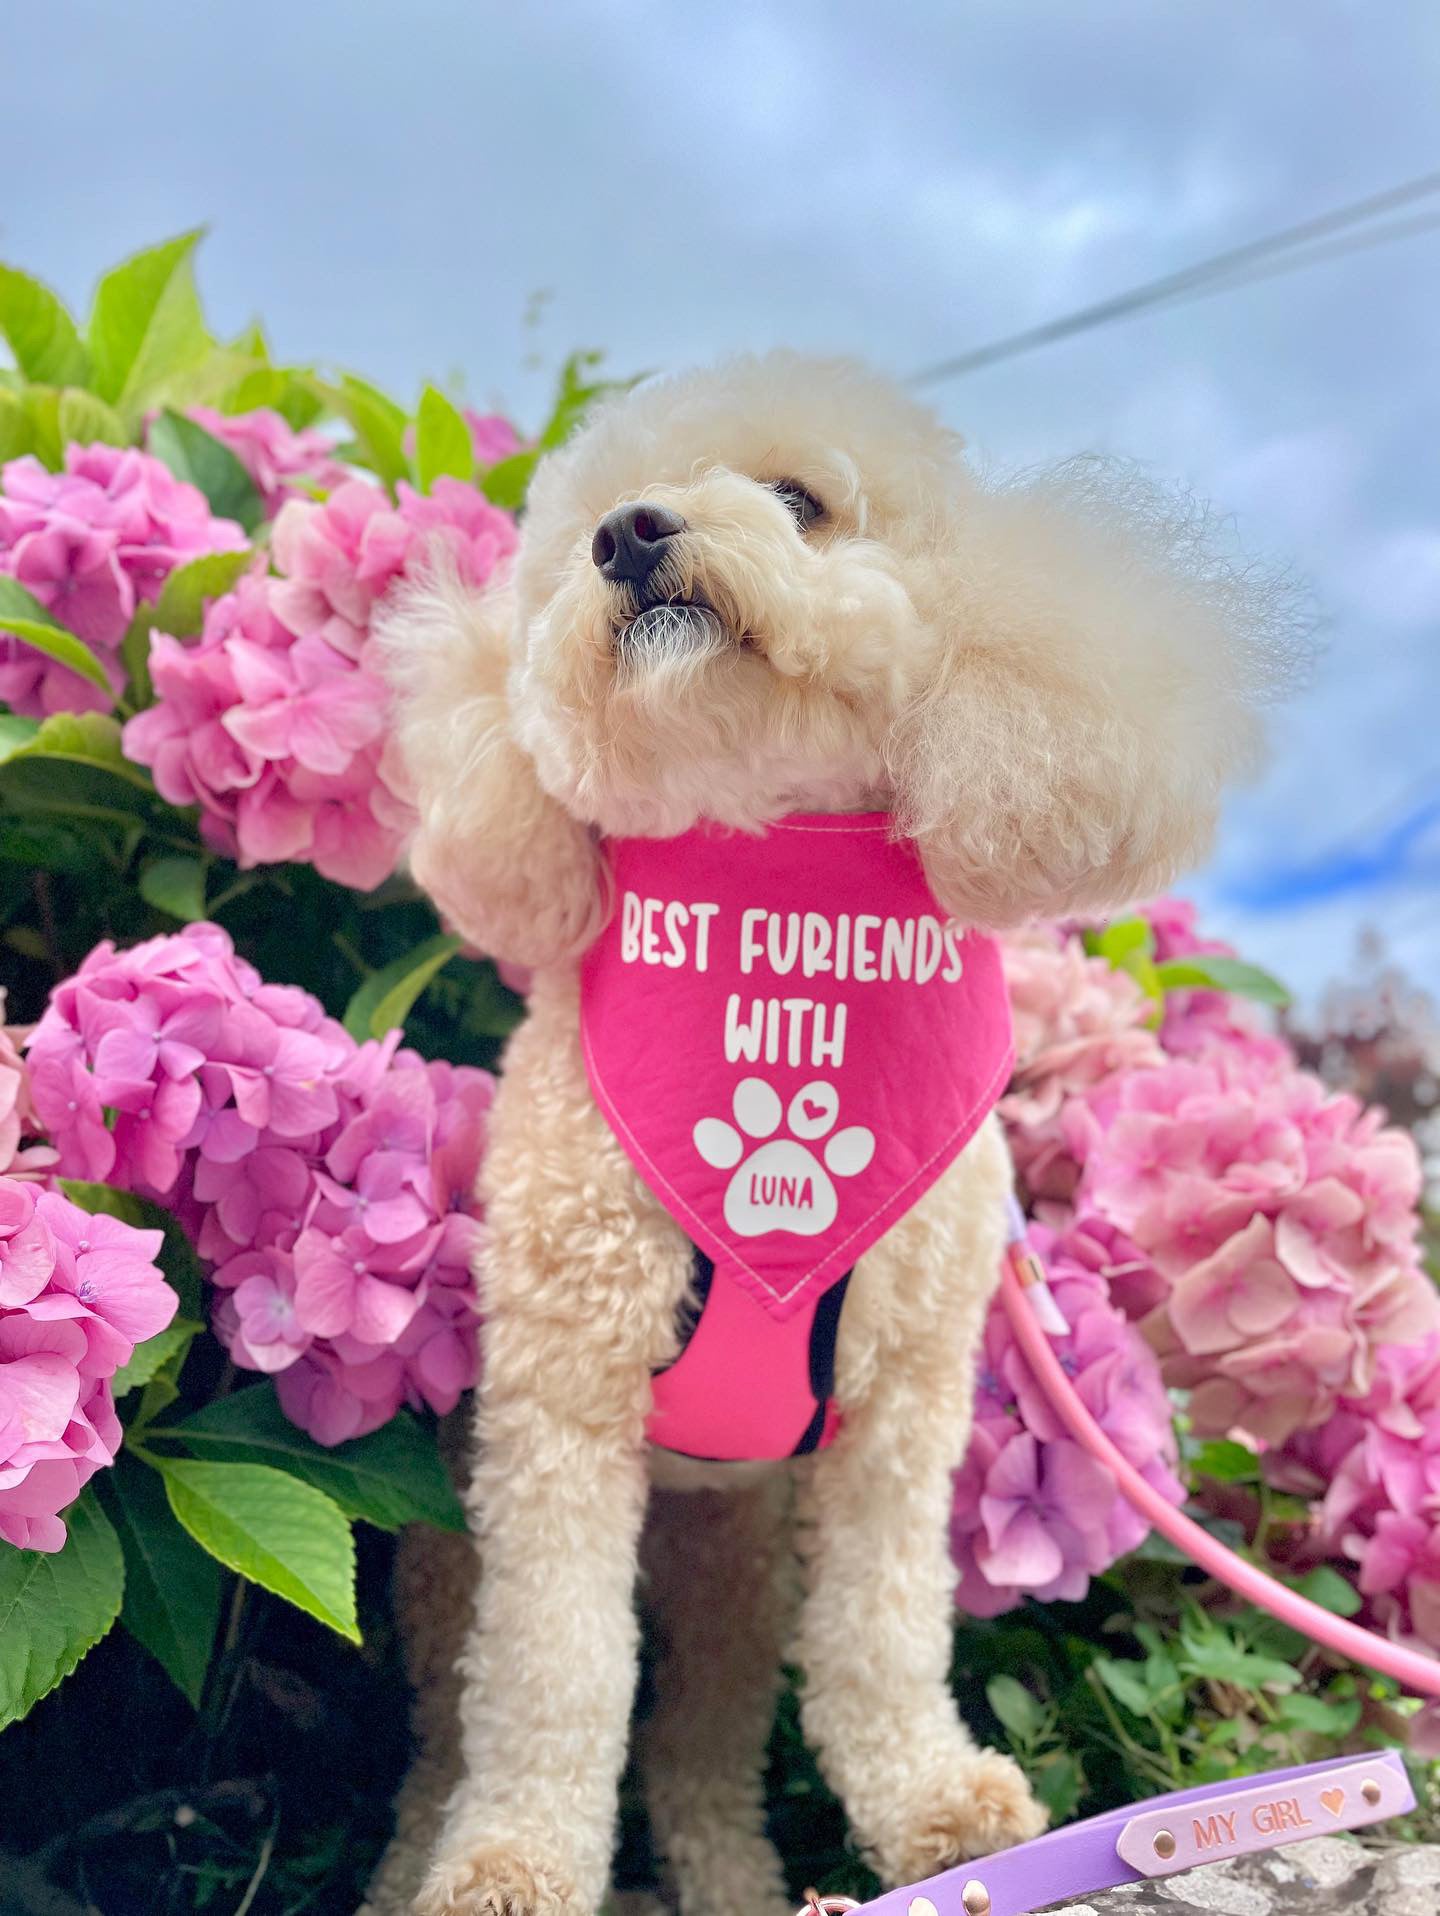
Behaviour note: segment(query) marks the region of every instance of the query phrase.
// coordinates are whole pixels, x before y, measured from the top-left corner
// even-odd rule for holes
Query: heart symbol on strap
[[[812,1122],[819,1122],[827,1113],[828,1108],[824,1102],[806,1098],[802,1100],[802,1108],[806,1119]]]
[[[1333,1816],[1338,1818],[1344,1806],[1345,1800],[1345,1792],[1343,1788],[1336,1787],[1323,1790],[1320,1794],[1320,1800],[1324,1808]]]

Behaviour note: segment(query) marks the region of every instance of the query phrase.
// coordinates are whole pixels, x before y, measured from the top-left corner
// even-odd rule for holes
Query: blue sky
[[[1158,6],[1149,0],[936,0],[657,6],[650,0],[449,0],[183,4],[183,0],[54,0],[5,8],[7,192],[0,206],[0,253],[82,300],[99,268],[139,245],[208,221],[201,282],[214,319],[228,329],[260,313],[281,356],[339,361],[409,395],[428,376],[534,419],[557,361],[574,344],[604,346],[620,372],[680,364],[729,348],[786,343],[856,352],[900,374],[1440,165],[1440,11],[1427,1],[1268,0]],[[1359,925],[1372,922],[1415,973],[1440,988],[1440,234],[1132,320],[935,389],[933,400],[987,463],[1004,468],[1083,448],[1125,453],[1211,497],[1257,553],[1289,560],[1314,584],[1328,647],[1310,690],[1279,719],[1269,775],[1230,806],[1215,862],[1192,887],[1248,952],[1312,990],[1348,962]]]

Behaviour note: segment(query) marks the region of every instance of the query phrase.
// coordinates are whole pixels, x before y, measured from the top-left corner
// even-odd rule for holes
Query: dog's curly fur
[[[1257,760],[1258,706],[1284,675],[1296,630],[1284,589],[1213,557],[1204,517],[1164,501],[1134,476],[1086,460],[1006,486],[983,483],[961,460],[959,442],[894,387],[854,366],[777,354],[654,383],[612,403],[536,472],[514,584],[476,601],[440,574],[395,604],[381,634],[397,694],[397,739],[419,806],[412,869],[451,921],[486,952],[537,968],[529,1017],[510,1045],[486,1162],[485,1355],[469,1506],[484,1565],[474,1620],[458,1616],[456,1563],[426,1571],[421,1666],[443,1668],[458,1645],[460,1757],[452,1779],[433,1748],[412,1782],[372,1907],[442,1916],[590,1916],[605,1894],[636,1662],[635,1592],[648,1502],[643,1578],[668,1645],[648,1745],[652,1818],[686,1916],[777,1916],[784,1878],[763,1830],[762,1767],[777,1665],[787,1646],[804,1673],[803,1722],[861,1844],[887,1880],[903,1880],[1038,1832],[1043,1820],[1013,1763],[971,1741],[947,1688],[953,1585],[946,1537],[952,1473],[967,1447],[975,1347],[1000,1265],[1008,1158],[993,1118],[928,1194],[859,1263],[836,1358],[841,1436],[817,1456],[763,1470],[646,1460],[650,1373],[674,1355],[691,1247],[636,1174],[592,1101],[579,1051],[576,960],[609,912],[599,836],[680,833],[702,816],[752,831],[787,811],[887,808],[918,845],[936,897],[961,924],[993,930],[1041,914],[1101,910],[1153,892],[1208,847],[1222,785]],[[644,612],[631,588],[606,583],[590,554],[599,518],[642,498],[683,518],[659,583],[673,610]],[[781,482],[803,487],[824,509],[812,526],[798,522]]]

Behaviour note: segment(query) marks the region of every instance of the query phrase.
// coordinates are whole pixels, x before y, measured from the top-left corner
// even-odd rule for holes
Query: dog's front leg
[[[515,1034],[491,1118],[484,1191],[490,1240],[480,1278],[485,1320],[470,1516],[481,1546],[476,1624],[462,1657],[461,1729],[463,1777],[450,1798],[434,1865],[415,1907],[422,1916],[593,1916],[606,1891],[637,1660],[635,1593],[639,1536],[649,1486],[643,1442],[652,1368],[674,1352],[675,1312],[691,1266],[685,1241],[635,1176],[588,1094],[576,1033],[573,983],[537,981],[530,1020]]]
[[[1012,1759],[978,1748],[958,1715],[948,1680],[953,1641],[955,1572],[948,1546],[953,1477],[968,1440],[977,1345],[1003,1249],[1003,1195],[1009,1170],[997,1135],[987,1129],[914,1211],[860,1262],[842,1320],[837,1382],[844,1423],[834,1445],[803,1466],[800,1513],[807,1586],[798,1637],[804,1727],[860,1841],[887,1882],[903,1883],[1040,1832],[1044,1819]]]
[[[586,1397],[583,1357],[574,1352],[563,1373],[523,1380],[510,1376],[501,1335],[491,1335],[486,1353],[489,1370],[473,1493],[483,1562],[475,1633],[464,1657],[461,1718],[465,1776],[451,1798],[435,1863],[416,1909],[431,1916],[592,1916],[606,1891],[636,1666],[635,1573],[647,1482],[638,1422],[608,1423]]]

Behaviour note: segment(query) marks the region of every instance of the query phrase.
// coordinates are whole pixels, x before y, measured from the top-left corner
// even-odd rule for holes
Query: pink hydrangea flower
[[[514,552],[515,524],[471,487],[442,478],[426,498],[402,483],[395,505],[381,487],[357,479],[343,483],[322,503],[290,499],[275,522],[272,549],[276,577],[250,576],[209,608],[199,644],[181,645],[157,633],[152,640],[151,673],[158,701],[126,724],[125,752],[153,769],[158,790],[174,803],[200,805],[207,839],[246,866],[303,860],[337,882],[371,890],[392,872],[411,817],[398,779],[385,750],[388,692],[370,657],[368,627],[375,606],[393,582],[439,547],[469,584],[482,586]]]
[[[1359,1591],[1366,1600],[1366,1621],[1394,1637],[1434,1651],[1440,1650],[1440,1332],[1412,1342],[1385,1346],[1376,1353],[1373,1384],[1365,1395],[1343,1399],[1336,1413],[1318,1428],[1297,1433],[1268,1462],[1271,1478],[1285,1490],[1314,1500],[1312,1553],[1354,1563]]]
[[[1235,1425],[1272,1444],[1327,1417],[1343,1395],[1361,1395],[1371,1386],[1377,1349],[1387,1343],[1421,1338],[1440,1324],[1440,1301],[1420,1266],[1415,1233],[1420,1167],[1412,1141],[1294,1067],[1279,1070],[1241,1050],[1216,1048],[1201,1062],[1177,1061],[1113,1081],[1063,1117],[1077,1159],[1084,1163],[1076,1204],[1118,1228],[1150,1262],[1168,1290],[1144,1322],[1170,1384],[1191,1390],[1191,1414],[1203,1434],[1222,1434]]]
[[[483,415],[473,409],[465,408],[462,413],[469,428],[477,465],[483,468],[496,464],[521,450],[522,443],[512,423],[501,415]]]
[[[273,518],[289,498],[309,496],[313,491],[329,492],[345,482],[349,475],[335,457],[336,446],[323,432],[310,428],[295,430],[281,414],[266,407],[226,416],[206,406],[190,407],[189,416],[233,451],[261,494],[265,518]]]
[[[22,1548],[52,1553],[63,1546],[67,1532],[61,1515],[97,1469],[110,1465],[122,1439],[109,1382],[139,1344],[168,1326],[179,1302],[154,1262],[162,1241],[159,1231],[140,1231],[116,1219],[84,1213],[61,1194],[0,1176],[0,1539]]]
[[[1060,1122],[1065,1104],[1116,1074],[1163,1063],[1164,1053],[1148,1022],[1155,1007],[1132,979],[1101,958],[1087,956],[1079,938],[1037,927],[1009,935],[1001,947],[1015,1030],[1017,1068],[1000,1110],[1008,1128],[1017,1169],[1031,1198],[1069,1199],[1079,1171]]]
[[[56,1160],[53,1149],[39,1140],[39,1125],[34,1113],[27,1067],[19,1049],[27,1034],[22,1029],[7,1027],[4,1022],[5,992],[0,988],[0,1176],[42,1178]]]
[[[172,1205],[188,1227],[220,1293],[213,1325],[238,1365],[276,1376],[286,1409],[325,1443],[376,1428],[406,1402],[448,1411],[476,1376],[476,1306],[471,1272],[480,1228],[474,1189],[493,1084],[487,1073],[423,1061],[390,1039],[358,1045],[306,991],[264,983],[216,926],[196,925],[123,951],[101,944],[56,992],[28,1044],[35,1108],[67,1174],[100,1177]],[[123,1297],[93,1303],[95,1341],[126,1328]]]
[[[1121,1496],[1110,1473],[1072,1440],[1033,1379],[1002,1311],[996,1307],[986,1323],[971,1448],[957,1477],[951,1527],[952,1550],[961,1574],[956,1601],[971,1614],[995,1616],[1029,1594],[1043,1601],[1083,1597],[1090,1579],[1142,1542],[1148,1527]],[[1070,1328],[1056,1349],[1082,1401],[1123,1455],[1165,1496],[1179,1505],[1185,1493],[1175,1473],[1176,1448],[1170,1407],[1154,1356],[1107,1296],[1105,1282],[1069,1241],[1035,1225],[1030,1240],[1047,1261],[1053,1295]]]
[[[238,524],[214,517],[199,490],[174,478],[160,461],[142,452],[99,444],[67,448],[64,471],[52,475],[31,456],[0,466],[0,572],[14,578],[60,622],[86,642],[102,662],[115,694],[124,681],[117,650],[139,603],[155,599],[172,569],[203,553],[243,548],[247,540]],[[38,717],[60,710],[108,710],[114,697],[15,637],[0,633],[0,699],[18,713]]]

